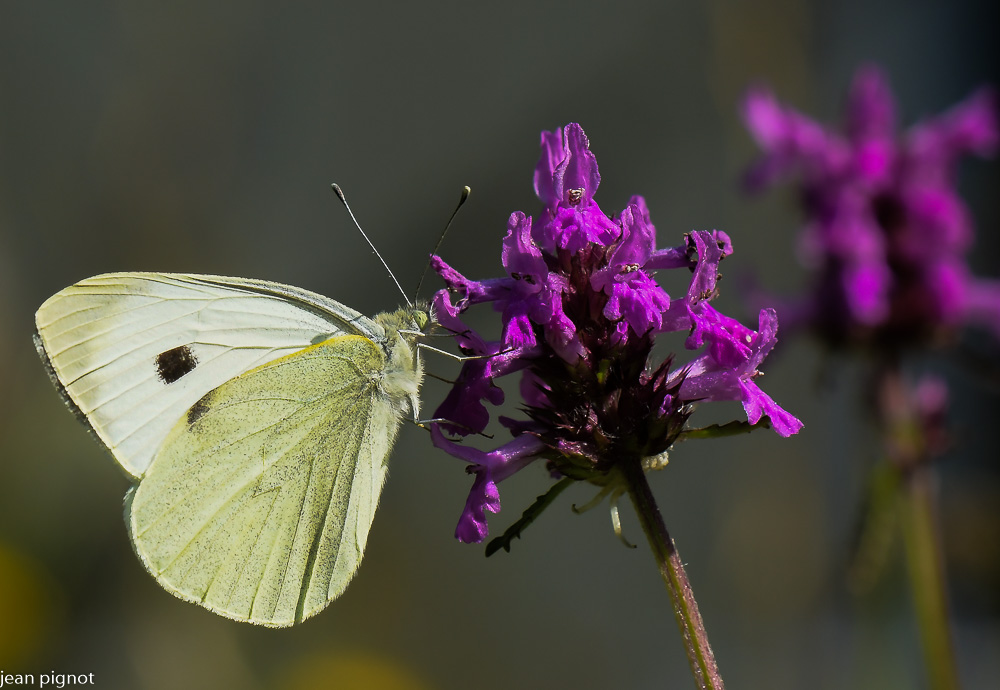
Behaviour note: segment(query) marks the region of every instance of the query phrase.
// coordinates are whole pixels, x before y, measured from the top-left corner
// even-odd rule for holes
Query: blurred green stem
[[[939,529],[936,495],[934,464],[937,454],[929,439],[928,421],[922,417],[914,389],[906,384],[897,365],[891,362],[881,370],[879,378],[879,414],[885,435],[887,459],[890,466],[899,474],[898,515],[904,542],[908,571],[930,688],[934,690],[958,690],[959,682],[951,635],[942,539]]]
[[[700,612],[682,562],[664,523],[640,463],[638,459],[633,462],[622,462],[621,466],[630,496],[657,563],[672,603],[696,685],[701,690],[723,690],[724,686],[715,658],[710,645]]]
[[[941,535],[938,529],[936,492],[931,468],[922,465],[913,469],[905,478],[899,497],[899,511],[909,575],[922,642],[929,686],[933,690],[958,690],[959,682],[950,631]]]

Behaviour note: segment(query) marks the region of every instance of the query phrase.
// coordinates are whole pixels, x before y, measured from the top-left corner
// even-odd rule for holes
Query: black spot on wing
[[[213,391],[210,392],[197,401],[187,412],[187,422],[189,426],[194,425],[210,408],[211,398]]]
[[[198,361],[188,344],[161,353],[156,358],[157,374],[163,383],[171,384],[192,371],[197,366]]]

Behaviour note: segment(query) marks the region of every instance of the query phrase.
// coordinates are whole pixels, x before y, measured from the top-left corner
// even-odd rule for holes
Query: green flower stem
[[[937,456],[929,441],[921,419],[912,400],[913,392],[904,381],[897,364],[891,362],[882,368],[878,386],[879,414],[884,430],[888,463],[899,475],[897,513],[903,538],[908,571],[929,685],[932,690],[956,690],[960,686],[951,636],[942,537],[939,531],[933,462]]]
[[[636,461],[620,463],[629,494],[660,570],[673,606],[675,616],[678,623],[696,685],[701,690],[721,690],[725,687],[709,642],[701,615],[681,559],[666,528],[640,463]]]
[[[909,575],[923,647],[929,686],[932,690],[955,690],[960,687],[950,630],[941,537],[938,529],[936,495],[931,469],[924,465],[914,468],[904,480],[903,490],[899,494],[899,511]]]

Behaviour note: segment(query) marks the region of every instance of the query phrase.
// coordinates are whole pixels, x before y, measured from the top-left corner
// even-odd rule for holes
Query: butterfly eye
[[[198,365],[198,360],[188,345],[183,345],[161,353],[155,359],[158,377],[165,384],[171,384],[192,371]]]

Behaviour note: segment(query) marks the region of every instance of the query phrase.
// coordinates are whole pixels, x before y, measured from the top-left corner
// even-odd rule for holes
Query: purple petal
[[[561,167],[562,171],[562,195],[567,195],[573,190],[582,190],[582,197],[579,203],[588,204],[595,194],[601,180],[594,154],[589,150],[589,141],[580,125],[576,123],[569,123],[564,129],[564,145],[569,154]]]
[[[462,311],[467,302],[460,305],[452,305],[451,296],[447,289],[436,292],[432,300],[432,313],[437,324],[454,334],[457,343],[460,347],[477,354],[485,354],[489,352],[489,348],[479,334],[468,328],[458,316]]]
[[[684,402],[717,401],[739,400],[741,395],[739,388],[739,376],[731,369],[718,369],[717,364],[707,353],[688,363],[684,368],[675,371],[670,383],[680,382],[679,398]]]
[[[484,469],[475,473],[475,479],[466,502],[465,507],[456,527],[455,534],[456,539],[463,543],[480,543],[489,535],[489,529],[485,514],[487,510],[493,513],[499,512],[501,507],[498,489],[489,472]]]
[[[490,415],[482,401],[490,402],[494,406],[502,405],[504,398],[503,390],[496,386],[490,376],[490,361],[486,359],[473,359],[464,361],[456,381],[434,413],[435,419],[447,419],[455,424],[448,427],[450,431],[463,435],[482,432],[489,423]]]
[[[495,450],[487,452],[447,440],[436,424],[431,426],[431,437],[434,445],[452,455],[472,464],[476,477],[456,529],[456,538],[465,543],[479,543],[489,534],[485,511],[500,512],[500,503],[497,483],[511,476],[538,458],[545,445],[534,435],[522,434]]]
[[[669,269],[687,267],[691,266],[691,261],[688,255],[688,246],[685,244],[676,247],[666,248],[654,251],[645,265],[644,268],[651,270],[660,269]]]
[[[745,95],[741,105],[741,114],[745,124],[761,148],[768,151],[784,146],[788,138],[787,126],[785,113],[770,89],[762,86],[758,86],[750,89]]]
[[[849,95],[846,122],[847,134],[854,142],[858,143],[873,139],[884,140],[893,138],[895,127],[895,105],[885,76],[881,70],[872,64],[859,69],[855,75]]]
[[[646,264],[653,250],[654,236],[652,228],[644,222],[640,210],[635,206],[628,206],[622,213],[619,219],[620,229],[620,239],[608,256],[606,267],[594,271],[591,276],[591,286],[596,290],[604,290],[607,294],[613,284],[626,281],[629,275],[634,273]]]
[[[507,347],[520,348],[534,347],[537,343],[533,325],[529,316],[530,306],[528,302],[523,299],[509,303],[503,313],[503,326],[502,341]]]
[[[916,125],[906,135],[906,150],[911,165],[924,169],[923,174],[927,175],[926,168],[937,173],[941,184],[952,186],[952,167],[959,156],[966,153],[974,153],[981,156],[991,156],[996,152],[998,144],[998,113],[996,92],[989,88],[983,88],[944,114]]]
[[[981,279],[968,281],[965,292],[966,298],[965,311],[966,317],[969,321],[990,330],[996,338],[1000,339],[1000,281]]]
[[[544,248],[554,253],[556,249],[564,249],[572,255],[589,245],[594,243],[604,246],[610,245],[620,234],[620,227],[605,215],[595,201],[591,200],[585,204],[581,202],[578,206],[561,206],[549,220],[540,223],[536,221],[533,228],[533,235]]]
[[[798,166],[814,169],[829,169],[844,165],[849,159],[849,152],[845,143],[837,136],[826,132],[822,126],[793,109],[780,105],[770,90],[762,87],[757,87],[748,91],[742,103],[742,116],[747,127],[765,154],[747,172],[746,184],[755,190],[767,185],[775,178]]]
[[[758,329],[751,346],[751,355],[742,371],[746,374],[753,375],[766,357],[777,343],[778,320],[776,312],[773,308],[764,308],[759,311]]]
[[[589,142],[581,127],[575,123],[570,123],[558,132],[543,132],[541,139],[542,155],[536,167],[534,185],[539,198],[549,209],[564,204],[575,205],[580,204],[589,205],[600,183],[600,178],[595,157],[589,149]]]
[[[787,437],[798,432],[803,426],[802,422],[779,406],[751,380],[740,380],[741,398],[749,423],[756,424],[762,416],[767,416],[771,423],[772,429],[782,437]]]
[[[755,333],[716,311],[712,314],[703,304],[707,316],[704,327],[704,337],[714,342],[705,353],[674,374],[670,383],[680,382],[680,398],[689,402],[734,400],[743,403],[750,424],[758,423],[762,415],[768,416],[775,431],[784,437],[797,432],[802,425],[799,420],[785,411],[760,389],[754,381],[760,365],[776,343],[777,319],[774,309],[762,309],[759,316],[759,330]]]
[[[751,348],[756,334],[737,320],[723,314],[706,302],[700,302],[692,307],[690,311],[694,324],[692,331],[685,343],[686,349],[696,349],[707,343],[709,348],[708,353],[719,366],[730,368],[743,367],[750,357],[752,352]]]
[[[562,311],[562,302],[559,294],[553,291],[545,294],[549,301],[537,307],[536,318],[543,313],[547,314],[544,324],[547,342],[559,344],[560,349],[578,336],[576,326],[568,316]]]
[[[444,260],[437,256],[432,256],[430,262],[432,267],[445,282],[448,287],[462,295],[461,301],[466,303],[460,305],[459,310],[463,311],[471,304],[493,301],[502,297],[511,289],[512,284],[509,278],[490,279],[483,281],[472,281],[448,265]]]
[[[437,423],[431,426],[431,437],[433,445],[453,456],[472,464],[487,468],[498,482],[511,476],[535,459],[546,447],[536,436],[529,434],[521,434],[494,450],[485,451],[447,439]]]
[[[508,231],[503,241],[502,262],[509,275],[516,281],[515,290],[523,294],[538,292],[545,281],[548,271],[540,248],[536,246],[531,236],[532,219],[521,212],[511,213],[508,223]]]
[[[689,245],[693,244],[696,249],[698,260],[697,266],[693,275],[688,292],[689,301],[693,304],[704,299],[711,299],[715,293],[717,280],[719,276],[719,263],[724,257],[723,249],[713,232],[705,231],[693,231],[686,236]],[[724,238],[728,241],[728,237],[723,233]],[[731,244],[729,250],[731,254]]]
[[[854,171],[860,181],[873,188],[887,184],[891,175],[895,151],[893,143],[888,140],[869,140],[857,146],[854,157]]]
[[[670,306],[669,296],[648,276],[641,272],[636,272],[627,282],[611,284],[609,298],[603,313],[609,320],[613,321],[623,318],[635,335],[642,336],[652,331],[660,331],[663,321],[663,314]],[[619,341],[627,336],[627,329],[620,324],[620,329],[616,334]]]
[[[843,289],[852,318],[862,325],[872,326],[883,322],[888,318],[889,312],[888,292],[891,279],[891,275],[887,267],[881,262],[874,261],[870,262],[850,264],[844,267],[841,278]]]
[[[634,207],[638,210],[638,214],[644,224],[650,228],[655,238],[655,227],[652,223],[649,209],[643,196],[639,195],[633,195],[628,203],[627,207]]]
[[[719,230],[713,230],[712,233],[714,239],[721,253],[721,258],[725,258],[733,253],[733,248],[731,238],[726,232]]]
[[[647,222],[648,214],[643,213],[641,208],[636,205],[629,205],[622,212],[619,218],[621,229],[620,241],[612,252],[608,261],[619,268],[629,265],[643,266],[649,259],[654,249],[655,231],[652,225]]]
[[[967,290],[969,279],[967,267],[962,261],[943,257],[942,259],[929,264],[923,280],[924,286],[929,294],[931,304],[927,305],[928,311],[934,313],[937,320],[943,324],[953,326],[959,324],[965,315],[965,308],[968,303]]]
[[[951,144],[958,151],[975,153],[981,156],[991,156],[995,154],[998,146],[998,115],[997,92],[988,86],[979,90],[953,110],[947,117],[951,136]]]
[[[534,174],[534,188],[538,197],[547,208],[555,207],[561,200],[562,191],[561,186],[561,180],[557,180],[556,175],[557,169],[567,155],[563,145],[563,134],[561,130],[552,132],[542,131],[540,144],[542,152]]]
[[[968,210],[953,190],[943,186],[928,186],[920,184],[901,190],[900,199],[906,208],[908,222],[897,238],[898,248],[910,258],[918,261],[933,260],[945,254],[962,254],[973,244],[974,234]]]
[[[691,307],[686,297],[672,299],[669,308],[662,313],[662,321],[658,332],[670,332],[689,331],[695,327],[695,323],[692,314]]]
[[[916,140],[923,134],[935,137],[940,145],[947,147],[954,156],[965,153],[975,153],[982,156],[989,156],[995,153],[998,145],[998,120],[996,92],[990,88],[982,88],[967,99],[943,115],[921,126],[916,127],[913,135]]]

